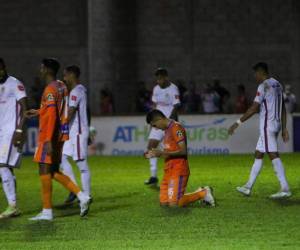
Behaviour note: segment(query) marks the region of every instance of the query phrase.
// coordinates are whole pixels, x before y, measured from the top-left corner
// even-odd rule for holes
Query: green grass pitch
[[[21,169],[16,171],[18,182],[18,192],[19,206],[23,213],[21,217],[0,221],[0,249],[181,249],[236,249],[240,250],[249,249],[300,249],[300,154],[290,154],[282,156],[293,194],[293,198],[283,201],[270,201],[267,196],[279,190],[279,186],[271,165],[269,159],[265,160],[264,168],[253,190],[253,196],[246,198],[235,191],[236,186],[244,183],[248,176],[253,160],[252,155],[214,156],[195,156],[190,158],[191,175],[187,191],[192,191],[202,185],[211,185],[214,189],[218,204],[216,208],[201,207],[197,204],[187,208],[177,209],[170,209],[160,208],[158,201],[158,191],[144,186],[143,182],[148,176],[148,162],[138,157],[93,157],[89,159],[92,173],[92,192],[94,201],[87,219],[79,219],[79,209],[75,206],[70,208],[54,210],[55,218],[54,222],[29,222],[28,218],[38,213],[41,207],[40,194],[40,184],[37,171],[37,166],[29,158],[25,158]],[[53,201],[56,206],[63,201],[68,193],[60,186],[55,183]],[[0,197],[0,206],[1,210],[5,208],[6,204],[2,191]]]

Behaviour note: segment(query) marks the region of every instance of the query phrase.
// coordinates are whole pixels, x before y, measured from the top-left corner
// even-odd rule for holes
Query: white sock
[[[277,159],[272,160],[274,170],[280,183],[281,187],[281,191],[289,191],[289,186],[286,179],[284,167],[280,158],[275,158]]]
[[[151,177],[157,177],[157,158],[150,158],[149,160],[150,164],[150,167]]]
[[[42,213],[48,215],[52,216],[52,209],[45,209],[45,207],[42,211]]]
[[[90,192],[91,180],[89,167],[86,159],[82,161],[78,161],[76,162],[79,169],[81,173],[81,182],[83,191],[86,195],[90,196]]]
[[[10,206],[16,206],[16,197],[15,184],[15,180],[13,175],[9,169],[10,168],[5,167],[1,167],[0,170],[0,172],[2,180],[3,189],[6,196],[7,201]]]
[[[68,156],[66,155],[62,155],[61,166],[61,168],[64,174],[68,176],[73,182],[74,183],[77,185],[77,184],[73,170],[71,165],[68,160]]]
[[[252,188],[256,180],[256,179],[260,172],[263,164],[263,160],[261,159],[255,159],[255,160],[250,173],[249,179],[245,186],[246,187],[250,189]]]
[[[81,203],[82,200],[83,201],[85,201],[87,198],[86,194],[84,192],[80,191],[81,192],[77,193],[77,197]]]

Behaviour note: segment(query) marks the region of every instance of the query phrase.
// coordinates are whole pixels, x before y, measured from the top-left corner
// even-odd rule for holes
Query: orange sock
[[[46,209],[51,209],[52,207],[52,179],[50,174],[40,175],[42,194],[42,198],[43,208]]]
[[[180,200],[179,199],[178,206],[183,207],[181,206],[185,206],[196,201],[204,198],[206,194],[206,190],[202,189],[204,190],[197,191],[192,193],[184,194]]]
[[[56,172],[53,177],[54,179],[60,183],[67,189],[71,192],[75,194],[78,194],[80,192],[80,188],[72,182],[70,178],[67,176],[59,172]]]

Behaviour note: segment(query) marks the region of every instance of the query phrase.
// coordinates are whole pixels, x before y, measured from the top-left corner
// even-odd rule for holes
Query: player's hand
[[[152,149],[148,152],[149,158],[160,157],[164,156],[163,155],[163,151],[162,151],[158,149]]]
[[[285,143],[287,143],[289,140],[289,134],[287,129],[284,129],[282,132],[282,138]]]
[[[238,127],[239,126],[238,123],[234,123],[228,130],[228,134],[231,135],[233,135],[235,131]]]
[[[35,117],[39,115],[39,111],[34,109],[29,109],[31,110],[28,110],[25,112],[25,116],[26,118],[30,118]]]
[[[52,143],[49,141],[47,142],[45,142],[45,150],[47,153],[47,155],[51,155],[53,151]]]
[[[24,142],[24,136],[22,132],[19,132],[15,131],[13,135],[13,137],[12,142],[15,147],[18,147],[16,148],[22,147],[22,146]]]

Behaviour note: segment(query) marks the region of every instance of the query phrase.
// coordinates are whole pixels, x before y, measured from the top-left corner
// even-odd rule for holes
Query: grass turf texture
[[[274,249],[300,249],[300,192],[299,188],[300,176],[300,155],[296,154],[282,155],[287,174],[294,197],[284,201],[273,201],[266,198],[271,194],[279,190],[279,186],[269,160],[265,160],[264,168],[255,186],[251,198],[244,197],[235,191],[235,187],[245,183],[248,176],[253,159],[251,155],[215,156],[200,156],[190,157],[191,175],[187,191],[193,191],[201,185],[213,185],[218,203],[216,208],[201,207],[197,204],[187,208],[179,209],[170,209],[160,208],[158,201],[158,191],[145,187],[142,182],[148,177],[148,165],[146,161],[137,157],[94,157],[89,160],[92,172],[92,190],[94,201],[87,219],[79,219],[79,211],[76,206],[65,209],[54,209],[55,218],[54,222],[31,222],[27,219],[39,212],[41,207],[40,194],[40,184],[37,172],[37,166],[31,162],[31,158],[25,158],[21,169],[17,171],[19,206],[23,212],[22,217],[0,221],[0,249],[137,249]],[[66,197],[67,193],[62,187],[55,183],[54,188],[54,205],[60,204]],[[6,202],[1,191],[0,202],[1,209],[5,208]]]

